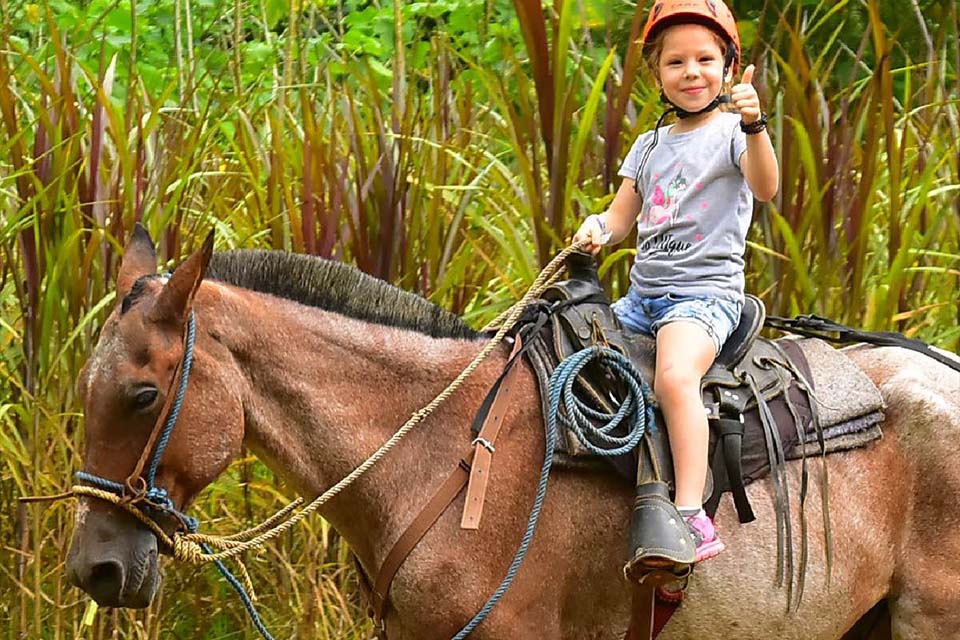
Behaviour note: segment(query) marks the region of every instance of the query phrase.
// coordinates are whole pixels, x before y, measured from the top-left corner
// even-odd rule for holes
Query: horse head
[[[77,385],[85,407],[85,453],[81,483],[107,488],[133,502],[168,534],[185,524],[181,512],[200,491],[217,477],[239,452],[243,433],[243,412],[237,385],[224,385],[215,327],[207,323],[202,336],[197,333],[190,366],[185,361],[187,331],[193,314],[203,305],[203,295],[197,295],[212,252],[212,236],[169,277],[158,276],[155,246],[145,229],[138,224],[123,257],[117,280],[117,304],[103,326],[96,347],[81,372]],[[97,498],[82,497],[77,511],[75,531],[67,559],[67,571],[72,582],[91,595],[101,605],[139,608],[148,606],[159,587],[158,551],[164,552],[155,533],[126,510]],[[185,368],[191,371],[189,388],[180,407],[174,398]],[[166,444],[161,429],[171,411],[179,416]]]

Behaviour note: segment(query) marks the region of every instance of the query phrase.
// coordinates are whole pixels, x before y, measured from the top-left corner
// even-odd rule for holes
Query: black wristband
[[[761,113],[760,119],[752,123],[746,123],[741,120],[740,127],[745,134],[750,135],[758,134],[766,129],[766,126],[768,121],[768,117],[766,113]]]

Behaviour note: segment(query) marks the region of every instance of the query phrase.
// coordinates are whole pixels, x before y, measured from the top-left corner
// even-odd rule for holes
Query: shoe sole
[[[695,562],[701,562],[709,559],[715,557],[725,550],[725,544],[720,539],[716,539],[710,542],[702,543],[696,550]]]

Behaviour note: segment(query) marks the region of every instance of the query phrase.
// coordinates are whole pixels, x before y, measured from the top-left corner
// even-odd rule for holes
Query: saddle
[[[727,487],[736,493],[736,484],[762,477],[765,468],[782,469],[783,460],[831,450],[830,442],[842,441],[837,450],[867,443],[858,433],[872,429],[878,438],[882,404],[876,388],[854,364],[817,338],[811,342],[812,349],[784,343],[777,345],[757,337],[765,316],[761,302],[750,297],[739,324],[704,380],[702,388],[714,433],[714,463],[714,499]],[[494,408],[508,404],[515,361],[525,355],[538,381],[544,417],[549,410],[547,384],[561,360],[589,346],[604,345],[630,358],[647,379],[652,379],[654,341],[622,332],[598,279],[594,260],[586,254],[571,254],[566,262],[571,279],[550,286],[538,303],[528,306],[528,317],[515,325],[514,349],[505,370],[484,401],[473,426],[475,438],[447,478],[392,546],[375,576],[369,576],[359,566],[360,586],[368,601],[379,639],[385,637],[384,619],[392,579],[412,549],[466,486],[462,528],[477,529],[495,438],[504,414]],[[613,460],[614,466],[626,464],[624,476],[636,477],[636,500],[631,531],[633,548],[655,546],[675,537],[681,519],[669,498],[673,475],[666,430],[649,424],[635,451]],[[829,380],[852,379],[855,385],[829,384],[819,391],[833,428],[821,430],[819,420],[810,418],[813,434],[789,427],[800,435],[786,456],[784,444],[790,433],[782,424],[804,422],[795,405],[777,399],[813,389],[810,379],[802,380],[795,363],[812,354]],[[640,576],[629,639],[654,636],[654,589],[677,579],[676,571],[649,571]],[[624,395],[623,382],[601,365],[581,369],[575,387],[607,415]],[[554,457],[554,467],[596,465],[599,461],[569,433],[558,433],[558,453]],[[853,397],[861,399],[854,417],[839,411]],[[831,330],[818,318],[814,327],[802,322],[809,331]],[[789,527],[789,511],[779,505],[781,491],[777,491],[779,524],[784,513]],[[657,629],[667,622],[668,614],[658,616]],[[791,407],[777,418],[777,405]],[[801,488],[801,532],[805,490]],[[778,548],[785,538],[778,526]],[[802,582],[804,551],[801,555],[800,586]],[[751,434],[755,421],[761,435]],[[830,439],[827,434],[831,429],[840,436]],[[761,443],[761,449],[751,448],[750,443]],[[691,555],[684,576],[689,575]],[[778,427],[783,435],[770,432]]]
[[[791,521],[785,463],[791,459],[802,459],[806,478],[807,455],[861,446],[881,436],[878,424],[883,420],[882,401],[876,387],[844,354],[817,339],[772,341],[759,336],[767,317],[761,300],[747,294],[740,321],[702,381],[701,393],[711,429],[710,458],[711,471],[703,506],[712,517],[724,492],[731,492],[741,523],[755,520],[744,486],[769,474],[773,486],[778,535],[778,583],[791,593],[794,577]],[[574,253],[567,258],[568,279],[551,285],[542,295],[541,305],[546,305],[552,319],[538,334],[526,355],[537,377],[546,416],[547,381],[559,362],[583,349],[600,344],[626,355],[646,380],[652,380],[656,346],[652,338],[624,331],[609,305],[591,255]],[[678,517],[672,504],[673,470],[666,429],[649,426],[638,447],[630,454],[601,461],[571,433],[559,432],[555,468],[612,467],[623,476],[635,479],[636,498],[631,526],[631,550],[653,549],[658,557],[675,557],[678,567],[689,566],[686,555],[676,546]],[[590,365],[583,370],[576,384],[581,399],[602,413],[614,413],[625,392],[620,381],[600,365]],[[863,399],[854,413],[830,413],[833,407],[848,404],[843,392]],[[818,411],[816,380],[829,380],[818,393],[837,392],[824,403],[828,410]],[[840,444],[828,443],[830,430],[850,436]],[[838,371],[848,380],[850,387],[833,384]],[[799,591],[802,595],[804,551],[798,572]],[[800,521],[805,549],[805,520]],[[807,492],[801,491],[801,510]],[[657,425],[664,424],[658,411]]]
[[[702,381],[701,392],[712,429],[713,486],[717,488],[707,506],[713,515],[723,490],[733,491],[740,520],[745,523],[755,519],[744,489],[744,470],[741,464],[743,438],[748,420],[761,425],[761,413],[775,415],[792,429],[769,434],[773,442],[794,444],[797,427],[792,418],[796,412],[798,422],[809,422],[813,411],[797,377],[807,368],[801,352],[795,352],[792,357],[774,343],[759,337],[766,316],[762,301],[747,294],[740,321]],[[646,380],[653,380],[654,341],[647,337],[625,332],[611,309],[597,275],[595,262],[589,254],[573,253],[567,260],[569,279],[554,284],[543,293],[542,299],[554,307],[551,323],[541,331],[528,356],[541,383],[541,396],[545,397],[545,383],[559,362],[584,348],[600,344],[628,356]],[[600,366],[587,366],[578,382],[578,389],[598,411],[611,412],[624,393],[621,383]],[[663,481],[670,489],[674,480],[666,433],[657,432],[648,436],[646,467],[653,467],[642,471],[650,481]],[[557,462],[562,468],[596,464],[597,458],[571,433],[559,434]],[[630,455],[608,461],[624,476],[633,477],[638,461],[643,463],[642,448]],[[764,469],[749,468],[747,477],[758,477]],[[768,468],[783,459],[775,456],[768,460]],[[784,401],[771,408],[771,404],[782,396]],[[795,406],[786,409],[788,400]]]

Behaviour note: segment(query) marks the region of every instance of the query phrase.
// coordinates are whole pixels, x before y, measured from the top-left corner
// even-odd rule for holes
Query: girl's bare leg
[[[676,321],[661,327],[657,334],[657,352],[654,389],[667,425],[674,464],[676,487],[675,503],[681,507],[695,507],[701,505],[708,466],[708,453],[709,435],[707,419],[700,392],[701,379],[715,359],[716,351],[713,340],[702,326],[692,322]]]

